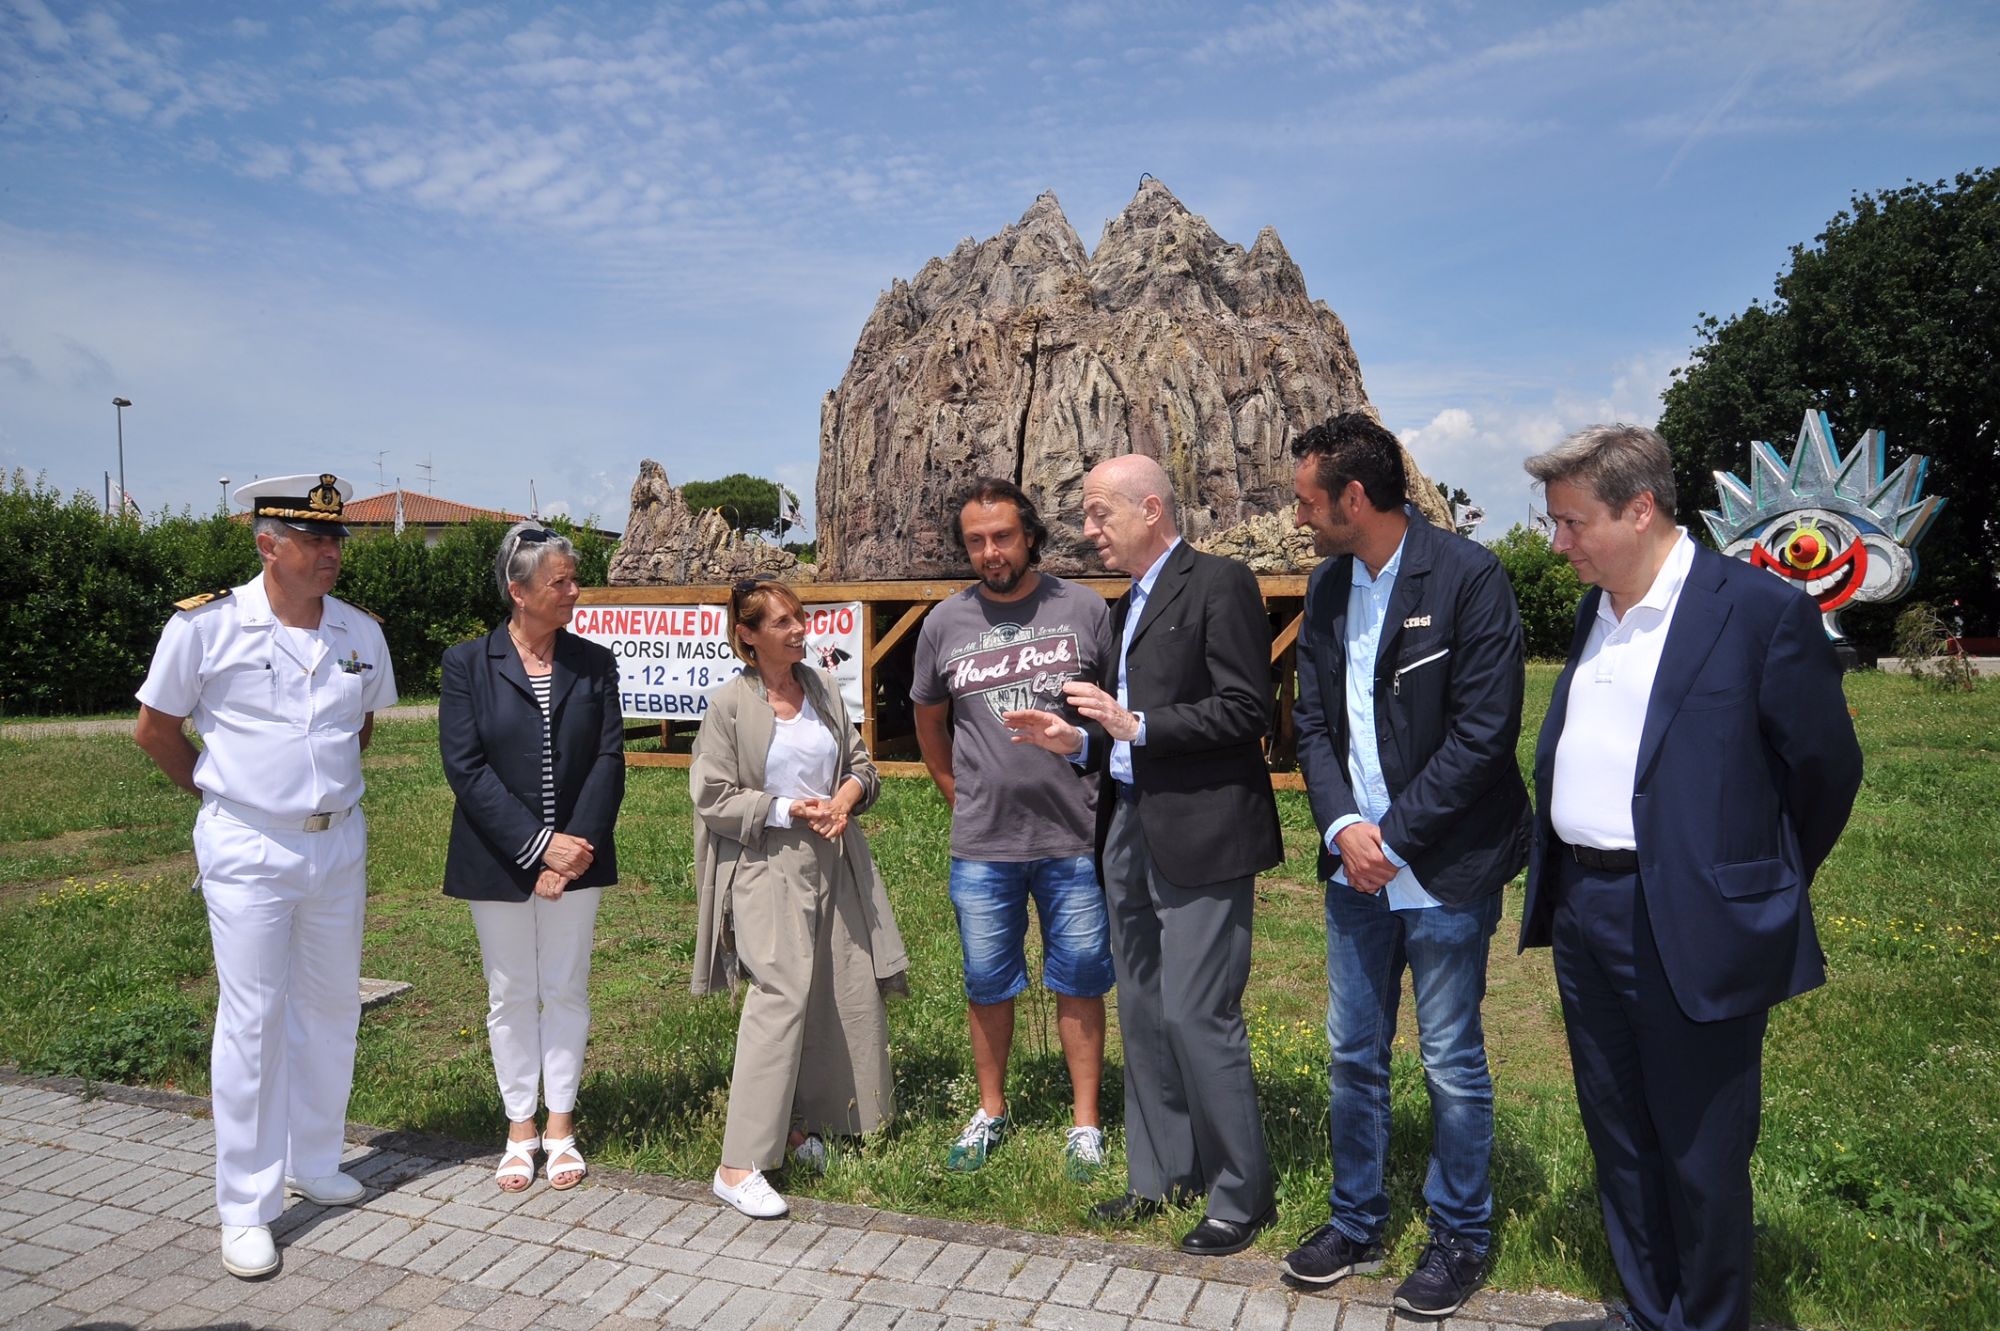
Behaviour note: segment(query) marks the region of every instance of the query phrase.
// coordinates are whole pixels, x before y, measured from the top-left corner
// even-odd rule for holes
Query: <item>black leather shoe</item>
[[[1274,1205],[1255,1220],[1245,1223],[1206,1217],[1179,1242],[1183,1252],[1200,1256],[1219,1256],[1237,1253],[1249,1247],[1263,1229],[1275,1223],[1278,1213]]]
[[[1152,1218],[1163,1210],[1163,1203],[1157,1200],[1143,1197],[1129,1191],[1118,1198],[1095,1204],[1091,1209],[1092,1218],[1101,1223],[1132,1223]]]

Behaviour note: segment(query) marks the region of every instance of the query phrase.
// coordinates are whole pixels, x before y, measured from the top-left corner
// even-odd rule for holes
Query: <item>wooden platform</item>
[[[879,769],[889,775],[924,777],[928,773],[919,759],[909,693],[918,628],[930,608],[972,584],[969,579],[863,581],[787,584],[807,603],[862,602],[862,684],[868,707],[860,728]],[[1275,725],[1266,746],[1275,788],[1302,789],[1296,767],[1291,708],[1296,694],[1296,645],[1307,581],[1305,574],[1258,577],[1273,632],[1271,685],[1276,706]],[[732,589],[726,585],[586,587],[578,600],[589,605],[726,605]],[[627,727],[627,740],[658,738],[664,752],[627,752],[628,766],[687,767],[695,722],[665,721]],[[1114,601],[1126,592],[1128,577],[1065,579]]]

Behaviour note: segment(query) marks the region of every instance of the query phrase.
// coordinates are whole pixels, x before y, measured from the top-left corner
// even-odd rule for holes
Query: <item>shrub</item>
[[[1532,659],[1561,659],[1567,656],[1574,630],[1575,616],[1584,587],[1565,557],[1554,551],[1548,538],[1537,529],[1517,524],[1502,537],[1490,544],[1512,583],[1523,625],[1526,655]]]

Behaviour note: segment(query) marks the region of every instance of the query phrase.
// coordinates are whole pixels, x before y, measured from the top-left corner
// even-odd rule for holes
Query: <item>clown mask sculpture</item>
[[[1941,498],[1919,499],[1927,460],[1912,455],[1886,476],[1886,439],[1879,430],[1868,430],[1844,459],[1835,447],[1825,412],[1807,411],[1789,465],[1768,442],[1752,442],[1751,483],[1725,472],[1715,471],[1721,510],[1701,513],[1721,550],[1792,582],[1816,600],[1828,637],[1840,642],[1839,611],[1853,601],[1888,602],[1904,597],[1914,583],[1918,565],[1914,550],[1944,502]]]

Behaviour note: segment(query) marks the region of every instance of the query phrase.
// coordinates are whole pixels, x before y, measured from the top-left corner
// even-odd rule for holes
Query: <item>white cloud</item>
[[[1395,429],[1422,470],[1434,481],[1464,490],[1489,516],[1479,535],[1489,541],[1527,518],[1530,505],[1539,506],[1521,462],[1586,425],[1618,421],[1653,426],[1661,409],[1660,398],[1674,367],[1685,362],[1685,353],[1664,351],[1635,356],[1576,376],[1575,386],[1502,386],[1480,371],[1467,375],[1426,367],[1375,367],[1370,381],[1389,391],[1376,396],[1386,424]],[[1418,384],[1450,403],[1410,425],[1393,404],[1404,404],[1403,388]]]

